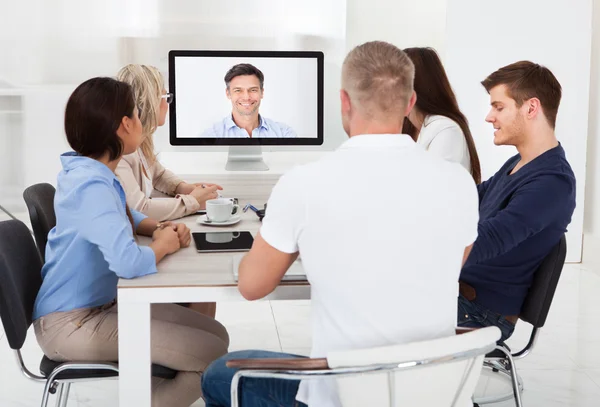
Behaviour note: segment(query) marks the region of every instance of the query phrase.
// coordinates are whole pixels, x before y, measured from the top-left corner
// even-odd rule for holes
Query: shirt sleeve
[[[215,123],[208,128],[202,131],[199,137],[204,138],[219,138],[226,137],[227,135],[227,130],[224,128],[223,120],[216,123]]]
[[[281,133],[283,138],[297,138],[297,135],[295,131],[289,126],[285,124],[281,123],[279,123],[280,129],[281,129]]]
[[[200,209],[200,205],[196,199],[189,195],[181,195],[171,198],[152,199],[147,197],[136,180],[132,167],[125,159],[121,159],[117,167],[116,173],[125,192],[128,206],[133,210],[143,213],[152,218],[161,221],[177,219],[196,212]]]
[[[203,130],[199,137],[202,138],[216,138],[217,136],[216,131],[215,133],[214,127],[211,127],[207,129]]]
[[[152,174],[152,183],[155,189],[168,195],[174,196],[178,185],[184,181],[176,175],[171,171],[167,169],[157,160],[153,163]]]
[[[151,248],[138,246],[134,239],[131,225],[124,213],[124,208],[120,208],[120,202],[113,198],[110,186],[99,181],[94,181],[87,184],[78,192],[79,198],[78,205],[74,209],[79,219],[77,226],[82,237],[100,250],[111,271],[121,278],[133,278],[157,272],[155,254]],[[132,211],[132,217],[141,221],[139,213]]]
[[[437,133],[429,144],[428,151],[433,154],[448,161],[462,164],[464,156],[466,140],[464,134],[458,125],[453,123],[442,129]]]
[[[266,213],[261,226],[260,232],[263,239],[270,245],[281,252],[288,253],[294,253],[298,252],[298,242],[304,226],[306,212],[300,191],[302,190],[297,175],[293,169],[292,172],[282,176],[274,188],[268,201]]]
[[[141,222],[142,221],[147,218],[147,216],[139,212],[132,209],[130,209],[131,214],[134,222],[134,228],[136,231],[138,227]]]
[[[492,177],[485,181],[484,181],[477,185],[477,189],[479,197],[479,202],[481,202],[487,191],[492,181],[493,177]]]
[[[548,175],[534,179],[517,190],[510,200],[505,208],[500,211],[493,217],[480,222],[478,228],[478,237],[475,243],[469,259],[477,263],[499,256],[511,250],[530,237],[538,233],[564,215],[566,201],[573,192],[574,187],[565,177],[554,175]]]
[[[461,195],[462,199],[461,209],[458,213],[462,214],[460,220],[459,218],[460,229],[464,231],[464,246],[466,247],[471,245],[476,241],[478,234],[479,212],[479,201],[477,188],[470,174],[465,171],[465,178],[463,191]]]

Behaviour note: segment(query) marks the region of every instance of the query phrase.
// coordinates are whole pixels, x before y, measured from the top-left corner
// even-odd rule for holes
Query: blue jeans
[[[256,350],[249,350],[229,353],[216,360],[204,371],[201,382],[203,395],[207,407],[229,407],[231,403],[230,392],[232,379],[237,370],[226,367],[226,362],[231,359],[260,358],[302,358],[302,356]],[[306,405],[295,400],[300,381],[296,380],[270,379],[264,378],[242,378],[239,383],[239,407],[278,407],[282,406],[297,407],[306,407]]]
[[[464,327],[478,328],[490,326],[497,326],[501,332],[501,338],[499,343],[503,342],[511,336],[514,330],[515,325],[508,321],[501,315],[493,312],[475,303],[468,300],[463,296],[459,294],[458,303],[458,307],[457,326]]]

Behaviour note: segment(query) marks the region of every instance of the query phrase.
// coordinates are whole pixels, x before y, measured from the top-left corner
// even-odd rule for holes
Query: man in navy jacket
[[[517,148],[518,154],[508,160],[496,174],[478,186],[480,219],[477,238],[461,272],[458,311],[458,325],[467,327],[498,326],[502,332],[502,341],[512,334],[523,303],[533,280],[534,273],[544,258],[560,240],[570,222],[575,206],[575,178],[561,145],[557,140],[554,129],[561,96],[561,86],[550,70],[528,61],[522,61],[504,67],[488,76],[482,83],[490,95],[491,109],[485,120],[494,126],[494,144],[499,145],[511,145]]]

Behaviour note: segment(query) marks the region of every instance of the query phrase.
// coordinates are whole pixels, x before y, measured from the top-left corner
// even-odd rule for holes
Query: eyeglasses
[[[173,100],[173,94],[171,93],[167,93],[163,95],[161,95],[161,99],[166,99],[167,104],[170,104]]]

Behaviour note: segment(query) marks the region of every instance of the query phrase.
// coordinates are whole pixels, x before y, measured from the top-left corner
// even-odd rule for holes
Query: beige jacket
[[[153,219],[161,221],[176,219],[196,212],[200,209],[200,205],[195,198],[189,195],[175,195],[176,188],[183,181],[170,171],[166,169],[157,161],[147,170],[147,174],[152,183],[153,188],[172,197],[173,198],[148,198],[149,192],[145,180],[142,162],[140,156],[141,152],[139,150],[131,154],[123,156],[116,169],[116,173],[126,194],[126,200],[129,207],[146,215]]]

